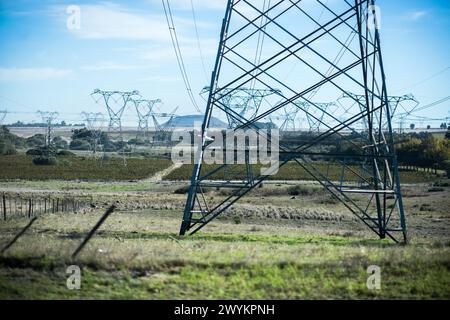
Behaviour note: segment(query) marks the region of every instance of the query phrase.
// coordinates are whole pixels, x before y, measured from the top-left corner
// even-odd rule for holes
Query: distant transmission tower
[[[0,110],[0,139],[3,135],[3,131],[4,133],[3,127],[2,127],[4,119],[5,119],[7,114],[7,110]]]
[[[102,101],[107,110],[110,119],[109,121],[108,132],[111,138],[115,138],[120,145],[120,152],[122,155],[124,165],[126,166],[125,141],[124,143],[122,128],[122,122],[121,122],[124,111],[129,102],[134,98],[139,96],[139,92],[135,90],[135,91],[124,92],[118,91],[104,91],[99,89],[95,89],[91,95],[95,102],[99,104],[101,100]]]
[[[6,117],[7,114],[7,110],[0,110],[0,126],[3,125],[3,122]]]
[[[43,123],[45,123],[47,127],[46,126],[45,140],[45,144],[47,148],[47,151],[49,151],[49,147],[50,147],[52,143],[53,133],[53,124],[54,120],[58,117],[59,113],[57,112],[37,111],[37,113],[41,116]]]
[[[397,111],[400,106],[407,115],[410,112],[401,104],[407,101],[412,103],[409,109],[412,110],[420,104],[412,94],[406,94],[408,95],[396,96],[388,96],[388,102],[391,108],[391,122],[397,115]],[[347,92],[342,95],[341,99],[349,98],[355,102],[359,107],[362,111],[365,108],[366,102],[365,103],[366,95],[359,95]],[[399,127],[398,129],[399,133],[403,133],[404,127],[405,117],[402,116],[403,113],[398,116],[399,120]],[[368,123],[365,118],[364,125],[365,129],[368,127]]]
[[[176,107],[171,113],[151,111],[151,115],[152,119],[155,130],[155,135],[153,141],[154,145],[161,145],[168,144],[171,138],[171,134],[174,128],[173,123],[173,119],[178,116],[176,114],[178,107]]]
[[[296,106],[304,110],[305,110],[306,117],[309,127],[309,131],[315,131],[319,132],[321,127],[322,127],[326,117],[335,113],[330,109],[333,107],[337,107],[337,104],[334,102],[324,103],[304,101],[295,102]]]
[[[149,134],[149,119],[151,116],[153,111],[153,107],[158,103],[162,103],[160,99],[149,100],[143,99],[133,99],[132,101],[134,104],[138,117],[138,136],[142,137],[146,140],[148,140]]]
[[[100,139],[102,134],[102,128],[105,121],[105,117],[102,113],[98,113],[82,112],[81,115],[85,122],[86,122],[86,126],[90,133],[92,141],[91,146],[91,151],[93,156],[95,157],[98,150],[98,148],[101,143]]]
[[[211,146],[208,131],[212,117],[225,114],[231,127],[238,129],[243,128],[254,130],[262,140],[268,138],[258,128],[258,123],[269,120],[279,110],[292,105],[320,124],[321,130],[306,140],[302,139],[287,144],[280,140],[280,168],[288,164],[296,165],[324,187],[336,199],[364,224],[381,238],[389,237],[395,241],[407,241],[407,233],[392,126],[392,108],[388,93],[381,51],[377,12],[374,0],[334,1],[313,0],[309,1],[286,1],[228,0],[222,26],[216,60],[209,89],[202,131],[202,141],[194,166],[180,230],[180,234],[197,232],[228,209],[240,199],[269,177],[261,173],[252,176],[244,173],[230,177],[222,174],[231,165],[203,166],[205,151]],[[260,107],[244,112],[239,103],[232,103],[236,93],[247,93],[246,88],[252,88],[277,95],[265,96]],[[327,101],[338,98],[349,91],[366,98],[360,103],[353,107],[343,100],[344,107],[329,112],[313,101]],[[339,181],[314,160],[315,157],[325,158],[337,166],[340,173]],[[228,197],[205,197],[203,190],[211,186],[230,189]],[[349,147],[338,151],[323,147],[332,145],[336,138],[346,142]],[[295,78],[285,76],[295,68]],[[367,123],[367,129],[362,129],[362,123]],[[353,166],[358,162],[364,165]]]
[[[239,88],[224,88],[218,96],[216,103],[221,105],[221,109],[223,109],[227,117],[229,128],[237,128],[240,124],[234,117],[230,115],[231,111],[238,114],[239,116],[251,119],[258,114],[262,106],[264,99],[270,96],[278,94],[280,90],[272,89]],[[210,92],[210,87],[205,87],[202,92]]]

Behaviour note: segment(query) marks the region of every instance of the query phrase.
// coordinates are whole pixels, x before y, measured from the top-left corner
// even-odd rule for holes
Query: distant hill
[[[201,126],[204,118],[204,115],[188,115],[186,116],[179,116],[172,119],[171,123],[167,122],[163,124],[163,126],[168,127],[168,126],[178,128],[193,128],[195,123],[197,126]],[[212,119],[211,117],[210,127],[217,128],[227,128],[227,124],[224,122],[218,119],[213,117]]]

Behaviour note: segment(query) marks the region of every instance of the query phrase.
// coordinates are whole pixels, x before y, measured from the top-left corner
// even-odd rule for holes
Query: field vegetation
[[[217,221],[200,234],[189,237],[178,237],[179,211],[150,209],[136,212],[123,209],[113,214],[82,253],[74,261],[70,255],[99,217],[99,211],[83,214],[52,214],[41,217],[29,232],[0,258],[0,298],[75,299],[83,298],[122,299],[305,299],[450,299],[450,244],[446,240],[415,238],[409,246],[401,246],[388,241],[375,240],[361,228],[346,230],[346,226],[328,222],[328,228],[316,224],[308,225],[295,221],[281,224],[276,220],[258,219],[237,221],[226,217]],[[81,290],[67,290],[66,285],[66,267],[75,264],[82,268]],[[367,267],[375,264],[382,269],[382,290],[369,290],[366,285],[368,276]],[[1,243],[11,238],[27,221],[15,220],[0,224]]]
[[[57,158],[56,164],[51,166],[38,166],[33,163],[33,157],[21,154],[0,157],[0,179],[49,180],[94,180],[105,181],[142,179],[150,176],[170,166],[172,161],[159,158],[133,158],[127,159],[127,166],[125,167],[121,158],[112,157],[103,163],[98,159],[87,157],[62,156]]]

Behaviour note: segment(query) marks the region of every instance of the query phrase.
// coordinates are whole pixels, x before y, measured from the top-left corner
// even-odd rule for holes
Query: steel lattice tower
[[[7,110],[0,110],[0,126],[3,125],[3,122],[7,114]]]
[[[408,94],[400,96],[388,96],[388,102],[390,106],[391,110],[391,121],[392,123],[397,114],[397,111],[401,105],[403,109],[408,115],[408,111],[402,105],[403,102],[412,102],[411,110],[412,110],[419,105],[419,101],[417,101],[415,97],[411,94]],[[353,93],[347,92],[342,95],[338,100],[349,98],[350,99],[360,106],[360,108],[364,108],[366,96],[364,95],[358,95]],[[398,130],[401,134],[403,130],[404,120],[405,116],[399,115],[399,126]],[[364,121],[364,128],[368,127],[367,121]]]
[[[153,143],[156,145],[161,145],[169,143],[171,138],[171,134],[174,128],[173,125],[173,119],[177,116],[176,113],[179,107],[176,107],[171,113],[153,111],[150,113],[151,119],[152,117],[155,132],[155,136],[153,138]]]
[[[132,101],[134,104],[138,117],[138,136],[141,136],[148,140],[149,132],[149,120],[153,112],[153,108],[156,104],[161,103],[160,99],[149,100],[145,99],[133,99]]]
[[[98,147],[100,143],[100,138],[102,133],[101,129],[105,121],[105,117],[102,113],[82,112],[81,115],[86,123],[87,128],[90,132],[92,140],[91,150],[94,157],[95,157]]]
[[[2,126],[3,124],[4,119],[5,119],[7,114],[7,110],[0,110],[0,138],[2,138],[3,134],[4,131]]]
[[[212,180],[212,176],[225,169],[227,164],[209,170],[202,162],[209,144],[208,133],[211,117],[220,114],[225,114],[238,124],[237,128],[259,131],[255,123],[266,120],[278,110],[293,105],[312,118],[320,122],[324,129],[313,135],[310,141],[301,141],[295,146],[285,146],[280,140],[280,171],[287,164],[297,165],[315,179],[364,224],[381,238],[388,237],[396,241],[407,241],[407,233],[391,120],[391,109],[382,58],[376,6],[373,0],[335,1],[326,2],[319,0],[304,1],[298,0],[282,1],[228,0],[222,27],[218,51],[211,82],[201,134],[202,140],[194,168],[179,234],[195,233],[268,178],[262,175],[236,177],[226,181]],[[278,101],[268,101],[249,119],[222,103],[226,97],[241,89],[250,87],[265,90],[280,90],[276,97]],[[332,113],[322,109],[312,101],[334,101],[346,91],[365,96],[364,102],[357,102],[357,108],[346,105]],[[331,159],[342,168],[341,183],[337,182],[312,160],[313,155]],[[329,153],[316,146],[334,138],[350,144],[359,153]],[[212,186],[232,189],[231,196],[214,199],[204,197],[203,189]],[[347,161],[350,157],[364,165],[353,166]],[[314,115],[311,108],[315,108],[324,114],[321,118]],[[257,47],[257,57],[252,59],[248,52]],[[357,129],[367,121],[367,130]],[[308,110],[298,102],[304,102],[310,105]],[[293,67],[296,75],[287,79],[286,74],[293,74]],[[264,48],[259,45],[262,38],[264,42]]]
[[[259,109],[260,109],[264,99],[270,96],[278,94],[280,90],[272,89],[241,88],[224,88],[218,96],[220,103],[225,107],[228,123],[228,128],[237,128],[241,123],[228,113],[236,112],[240,116],[250,120],[254,118],[258,113]],[[210,90],[208,86],[203,90]]]
[[[45,137],[46,137],[45,142],[46,140],[46,147],[50,147],[52,142],[53,130],[53,121],[58,117],[59,113],[57,112],[56,112],[37,111],[37,112],[41,117],[43,122],[47,125]]]
[[[119,91],[104,91],[99,89],[95,89],[91,95],[95,102],[98,103],[102,100],[107,110],[110,119],[108,127],[108,132],[110,136],[116,138],[121,145],[121,153],[123,158],[123,162],[126,167],[125,144],[123,137],[122,126],[122,117],[125,109],[128,104],[132,101],[133,97],[138,97],[140,92],[136,91],[123,92]]]

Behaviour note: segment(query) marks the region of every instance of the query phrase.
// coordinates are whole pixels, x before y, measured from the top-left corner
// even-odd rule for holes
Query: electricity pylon
[[[6,117],[7,114],[7,110],[0,110],[0,126],[3,125],[3,122]]]
[[[271,89],[242,88],[224,88],[218,97],[219,102],[226,109],[232,110],[240,115],[249,119],[258,114],[258,112],[265,98],[279,93],[279,90]],[[230,117],[226,111],[228,123],[228,128],[236,128],[239,124],[231,115]],[[205,87],[200,94],[208,93],[211,87]]]
[[[144,139],[148,139],[149,131],[149,119],[153,112],[153,108],[156,104],[161,103],[160,99],[149,100],[145,99],[133,99],[132,101],[134,104],[138,117],[138,136],[144,137]]]
[[[173,119],[177,116],[176,113],[179,107],[176,107],[171,113],[151,111],[151,115],[155,131],[155,135],[153,139],[153,143],[159,145],[170,142],[171,134],[174,128],[173,125]]]
[[[100,139],[102,134],[102,128],[105,121],[105,117],[102,113],[82,112],[81,115],[86,123],[86,126],[90,133],[92,141],[91,150],[93,157],[95,157],[98,148],[101,143]]]
[[[297,145],[279,143],[280,157],[279,161],[280,171],[287,164],[295,165],[315,179],[365,225],[382,239],[388,237],[396,241],[407,241],[407,232],[391,120],[391,109],[381,51],[377,12],[374,0],[335,1],[324,2],[319,0],[305,1],[243,1],[228,0],[222,26],[216,60],[211,80],[201,135],[202,140],[197,153],[179,234],[196,233],[269,177],[267,172],[252,176],[245,175],[220,180],[220,173],[230,165],[210,166],[203,165],[205,155],[211,145],[208,133],[211,117],[223,112],[237,124],[236,129],[254,130],[262,140],[268,138],[257,127],[257,122],[265,120],[277,111],[289,105],[294,105],[310,117],[320,122],[324,129],[315,134],[307,141],[297,141]],[[264,101],[265,107],[260,108],[250,119],[221,103],[238,89],[253,87],[263,90],[281,90],[276,96],[277,101]],[[365,96],[364,108],[353,108],[349,105],[330,113],[314,103],[311,99],[326,101],[337,98],[347,92]],[[312,158],[319,157],[332,161],[341,171],[340,178],[331,176]],[[229,197],[212,198],[204,196],[203,189],[211,186],[222,188],[232,188]],[[319,148],[324,143],[332,144],[337,139],[344,140],[353,151],[331,152],[325,148]],[[325,114],[322,119],[312,113],[313,108]],[[256,48],[257,52],[255,59],[250,58],[249,51]],[[295,68],[295,78],[285,76]],[[358,129],[363,122],[367,122],[367,130]],[[299,102],[306,102],[311,106],[307,110]],[[350,161],[365,164],[353,167]],[[259,45],[263,39],[264,47]]]
[[[3,134],[4,131],[2,126],[3,124],[4,119],[5,119],[7,114],[7,110],[0,110],[0,138],[2,138]]]
[[[306,116],[310,131],[315,131],[319,132],[321,127],[325,121],[326,123],[325,118],[329,115],[335,114],[333,110],[331,110],[332,107],[336,108],[338,105],[334,102],[324,103],[316,102],[298,101],[294,103],[302,109],[305,110]]]
[[[47,151],[49,151],[48,148],[51,146],[53,134],[53,123],[55,119],[59,116],[59,112],[52,112],[42,111],[38,110],[37,113],[41,116],[42,120],[46,125],[45,142],[46,148],[47,146]]]
[[[108,132],[112,140],[114,137],[120,145],[120,152],[122,155],[124,167],[126,165],[125,142],[124,143],[122,128],[122,124],[121,120],[125,109],[129,102],[131,102],[133,98],[139,96],[139,92],[135,90],[126,92],[116,91],[104,91],[99,89],[95,89],[91,95],[95,102],[99,104],[101,99],[106,108],[109,116]]]
[[[417,101],[413,94],[408,94],[400,96],[388,96],[388,102],[391,108],[391,123],[396,123],[393,121],[397,115],[397,110],[401,107],[405,113],[400,114],[398,117],[399,128],[398,129],[399,133],[402,133],[404,129],[404,124],[406,116],[404,115],[408,114],[409,116],[409,111],[401,104],[404,102],[412,102],[411,107],[408,109],[413,110],[419,105],[419,101]],[[366,99],[365,95],[359,95],[349,92],[345,92],[340,99],[351,98],[361,109],[365,109],[365,99]],[[368,125],[367,121],[364,121],[364,126],[366,129]]]
[[[296,121],[298,117],[299,110],[297,107],[293,106],[288,106],[284,108],[283,109],[283,113],[280,115],[271,116],[269,117],[270,121],[270,123],[274,124],[274,120],[278,121],[279,124],[280,122],[279,128],[280,132],[286,132],[291,131],[295,132],[296,130],[301,128],[297,128]]]

